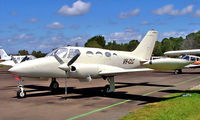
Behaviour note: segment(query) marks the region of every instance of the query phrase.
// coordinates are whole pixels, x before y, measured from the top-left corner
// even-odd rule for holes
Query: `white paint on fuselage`
[[[93,48],[75,47],[67,47],[69,52],[69,49],[78,49],[81,53],[79,57],[72,66],[75,66],[77,70],[74,72],[69,72],[69,77],[79,78],[83,78],[87,77],[89,72],[91,77],[96,78],[101,77],[97,75],[101,70],[108,69],[123,69],[121,68],[128,69],[135,68],[139,66],[140,66],[140,60],[136,57],[132,55],[132,52],[117,51],[101,49],[97,48]],[[13,70],[13,71],[17,70],[20,75],[20,76],[29,77],[53,77],[57,78],[61,77],[61,78],[65,77],[65,72],[57,67],[60,65],[58,61],[53,57],[55,56],[46,56],[48,57],[39,58],[34,60],[28,61],[26,61],[15,66],[11,71]],[[132,64],[123,64],[124,60],[125,59],[134,59],[134,63]],[[70,58],[66,57],[61,59],[63,60],[63,61],[67,63],[72,59]],[[86,53],[89,51],[93,51],[93,55],[88,56]],[[107,52],[111,53],[110,57],[105,56],[106,51]],[[96,55],[96,52],[100,52],[104,55],[100,56]],[[81,67],[86,69],[80,69],[83,71],[78,71],[79,69]],[[118,55],[113,55],[113,54],[117,54]]]

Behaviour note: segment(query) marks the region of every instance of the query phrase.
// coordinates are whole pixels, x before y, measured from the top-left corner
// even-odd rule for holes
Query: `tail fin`
[[[0,58],[2,59],[8,57],[7,53],[3,50],[5,49],[0,49]]]
[[[151,56],[155,45],[155,41],[157,40],[158,32],[154,30],[150,30],[152,31],[148,31],[147,33],[136,49],[131,53],[137,57],[141,58],[142,59],[149,60]]]

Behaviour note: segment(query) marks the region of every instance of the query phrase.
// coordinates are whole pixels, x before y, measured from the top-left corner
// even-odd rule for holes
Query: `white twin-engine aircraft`
[[[101,49],[97,48],[75,47],[65,47],[59,48],[55,50],[50,53],[45,57],[23,62],[12,67],[9,71],[16,74],[20,78],[19,85],[20,90],[16,93],[19,98],[22,98],[26,96],[26,92],[24,90],[22,82],[24,80],[47,80],[52,77],[52,81],[49,88],[53,91],[57,90],[59,86],[58,81],[57,83],[56,78],[65,78],[65,94],[67,94],[67,78],[74,78],[78,79],[82,82],[86,81],[90,81],[96,78],[102,78],[108,80],[109,84],[105,88],[104,92],[107,93],[113,92],[115,89],[114,80],[114,76],[125,73],[137,72],[148,71],[152,71],[152,69],[146,68],[136,68],[141,66],[145,62],[149,60],[152,54],[154,47],[156,39],[157,41],[158,32],[153,30],[148,32],[135,50],[131,52],[119,51]]]

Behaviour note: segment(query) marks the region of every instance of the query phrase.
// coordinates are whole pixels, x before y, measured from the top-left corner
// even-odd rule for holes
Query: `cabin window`
[[[69,53],[68,58],[71,58],[78,54],[80,54],[80,53],[79,49],[70,49]]]
[[[197,58],[197,61],[199,61],[199,58]]]
[[[113,56],[117,56],[117,54],[115,53],[113,53]]]
[[[109,52],[105,52],[105,55],[108,57],[112,56],[111,55],[111,53]]]
[[[85,53],[89,56],[93,56],[93,52],[92,51],[88,51]]]
[[[102,53],[98,51],[97,53],[96,51],[96,55],[101,57],[102,56],[104,55]]]
[[[191,61],[195,61],[195,57],[191,57]]]

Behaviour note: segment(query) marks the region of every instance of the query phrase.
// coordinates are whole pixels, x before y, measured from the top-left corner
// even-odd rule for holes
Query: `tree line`
[[[160,41],[156,41],[153,53],[153,56],[161,56],[167,51],[177,50],[186,49],[200,49],[200,31],[197,32],[188,34],[185,39],[181,37],[175,37],[177,38],[172,37],[168,38],[164,38],[160,43]],[[84,46],[87,47],[91,47],[107,49],[112,50],[128,51],[132,51],[138,46],[139,42],[138,40],[132,40],[127,43],[117,43],[116,41],[108,42],[106,43],[104,36],[98,35],[87,40],[87,41]],[[47,54],[40,51],[34,51],[30,54],[38,58],[39,57],[43,57]],[[29,55],[29,54],[27,50],[20,50],[18,51],[19,55]],[[78,46],[78,42],[74,45]]]

